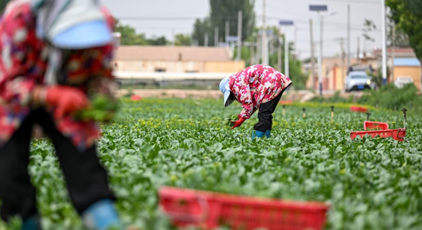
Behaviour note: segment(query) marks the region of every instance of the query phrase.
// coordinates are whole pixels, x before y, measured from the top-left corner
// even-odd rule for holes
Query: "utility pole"
[[[322,80],[323,73],[322,66],[323,47],[323,17],[318,10],[318,15],[320,22],[320,43],[318,59],[319,73],[319,93],[321,97],[323,93]]]
[[[239,11],[238,14],[238,48],[237,57],[237,61],[239,61],[241,57],[241,53],[242,39],[242,11]]]
[[[344,43],[344,38],[341,38],[340,41],[341,48],[342,64],[342,74],[341,83],[343,84],[345,80],[345,72],[346,68],[349,68],[345,66],[346,62],[345,64],[345,58],[346,54],[345,56]]]
[[[205,32],[204,39],[204,46],[207,47],[208,45],[208,32]]]
[[[229,21],[226,21],[225,24],[225,41],[227,45],[228,43],[229,29]]]
[[[318,16],[320,24],[320,46],[318,58],[319,76],[318,75],[319,85],[319,93],[321,97],[323,93],[322,80],[322,75],[323,73],[322,66],[323,42],[323,17],[321,14],[322,11],[327,11],[328,9],[327,5],[309,5],[310,11],[316,11],[318,14]]]
[[[284,40],[284,48],[285,60],[284,67],[285,71],[284,72],[286,73],[284,73],[286,77],[290,78],[289,71],[289,48],[287,36],[287,33],[285,33]]]
[[[284,61],[285,61],[284,66],[285,71],[284,72],[285,76],[290,77],[289,74],[289,47],[287,31],[284,34],[284,52],[285,56]],[[282,26],[294,26],[294,22],[289,20],[280,20],[279,23]],[[294,31],[293,32],[294,34]]]
[[[281,35],[280,33],[278,40],[278,54],[277,59],[278,61],[277,66],[279,71],[281,72],[282,70],[282,42]]]
[[[257,64],[262,63],[262,46],[261,48],[262,44],[262,36],[257,36],[257,40],[256,51],[256,59],[255,57]]]
[[[393,23],[393,27],[392,34],[393,32],[392,45],[392,59],[391,76],[392,76],[391,80],[393,81],[395,80],[394,77],[395,77],[394,72],[394,68],[395,52],[395,44],[396,28],[394,21]]]
[[[351,59],[350,61],[351,53],[351,28],[350,24],[351,18],[350,20],[351,15],[350,11],[350,7],[349,3],[347,7],[348,11],[348,35],[347,39],[348,44],[347,51],[347,67],[348,69],[351,65]]]
[[[298,28],[295,23],[294,28],[294,42],[295,54],[298,54],[296,53],[297,49],[297,40]]]
[[[175,46],[176,39],[174,29],[172,29],[172,38],[173,36],[172,46]]]
[[[214,34],[214,46],[216,46],[217,48],[218,44],[218,40],[219,34],[218,27],[215,27]]]
[[[252,40],[250,43],[250,64],[253,65],[255,64],[254,57],[254,44]]]
[[[315,57],[314,48],[313,31],[313,22],[311,18],[310,21],[310,30],[311,52],[311,65],[312,83],[312,87],[314,90],[315,84]]]
[[[386,13],[385,0],[381,0],[382,6],[382,71],[383,85],[386,85],[387,83],[387,60],[386,41]]]
[[[262,64],[267,65],[269,64],[268,59],[268,48],[266,32],[266,0],[263,0],[263,17],[262,39],[262,44],[261,48],[262,54]]]
[[[360,37],[357,37],[357,63],[360,64]]]

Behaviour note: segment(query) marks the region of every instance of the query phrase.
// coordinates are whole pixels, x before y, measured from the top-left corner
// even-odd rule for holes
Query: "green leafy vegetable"
[[[75,119],[78,120],[82,120],[84,121],[89,120],[94,120],[98,121],[107,122],[111,120],[118,109],[118,102],[110,99],[106,96],[100,94],[96,94],[91,98],[90,102],[90,106],[87,108],[77,112],[75,115]]]
[[[228,126],[232,127],[234,124],[234,120],[235,122],[238,118],[237,115],[231,115],[231,116],[225,119],[225,124]]]
[[[112,122],[102,126],[103,138],[98,142],[99,158],[109,173],[111,186],[117,197],[117,208],[124,223],[133,224],[144,230],[165,230],[174,229],[164,215],[160,212],[157,192],[162,185],[280,199],[328,202],[331,206],[327,216],[325,230],[375,229],[380,230],[402,229],[411,230],[422,229],[422,207],[421,196],[422,174],[422,119],[419,114],[409,113],[406,125],[406,142],[398,142],[391,139],[376,138],[350,139],[349,132],[362,130],[367,115],[349,112],[349,105],[336,105],[335,122],[331,123],[331,104],[310,103],[287,106],[284,117],[279,109],[274,113],[273,128],[270,138],[259,141],[250,141],[250,128],[258,121],[256,113],[240,127],[229,132],[221,129],[227,114],[235,114],[242,109],[240,103],[223,109],[221,101],[190,99],[146,99],[136,102],[122,98],[120,110],[125,119],[118,122]],[[52,144],[46,140],[32,141],[29,171],[38,192],[37,203],[47,229],[83,229],[78,216],[69,201],[65,183]],[[402,128],[403,121],[401,112],[371,109],[372,119],[389,123],[391,128]],[[307,107],[307,119],[302,119],[302,107]]]

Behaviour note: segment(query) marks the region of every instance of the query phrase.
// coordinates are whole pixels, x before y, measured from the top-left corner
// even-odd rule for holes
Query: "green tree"
[[[413,12],[413,13],[419,17],[422,17],[422,0],[404,0],[405,2],[408,6]]]
[[[192,39],[191,35],[187,34],[186,35],[184,34],[176,34],[175,39],[175,46],[191,46],[192,44]]]
[[[306,87],[306,83],[308,76],[308,74],[304,73],[302,67],[303,63],[294,55],[295,51],[294,45],[293,43],[289,43],[288,48],[289,46],[289,78],[291,78],[294,83],[293,85],[295,89],[305,89]],[[277,62],[278,64],[278,54],[277,52],[273,52],[269,57],[269,64],[277,69],[278,69]],[[277,41],[275,46],[282,45],[282,65],[284,66],[285,59],[284,52],[285,52],[284,47],[284,41],[281,43],[279,45]],[[284,73],[284,68],[283,66],[283,70],[278,70],[282,73]]]
[[[194,24],[194,30],[192,36],[194,40],[194,43],[199,46],[203,46],[205,43],[205,39],[204,39],[206,34],[210,29],[211,27],[209,18],[202,19],[204,20],[197,19]],[[210,35],[208,32],[208,37],[210,37]],[[209,42],[210,38],[208,41],[208,45],[210,44]]]
[[[7,4],[10,0],[0,0],[0,13],[2,14]]]
[[[117,22],[116,31],[121,33],[121,45],[148,45],[148,43],[146,39],[144,34],[137,34],[136,30],[130,26],[120,24],[120,22]]]
[[[203,20],[196,20],[194,27],[193,37],[198,43],[198,45],[204,45],[204,38],[206,31],[208,34],[208,45],[215,45],[214,42],[215,28],[218,27],[218,41],[224,41],[225,35],[226,20],[229,22],[229,27],[230,35],[237,35],[238,21],[238,12],[242,10],[242,40],[245,41],[253,31],[255,23],[254,0],[233,0],[229,1],[225,0],[210,0],[210,5],[211,11],[209,16]]]
[[[155,37],[148,39],[147,38],[147,42],[149,45],[156,46],[163,46],[168,45],[169,41],[168,43],[167,39],[163,36],[159,37]]]
[[[399,28],[408,35],[410,45],[413,49],[418,58],[422,63],[422,11],[422,0],[387,0],[386,5],[390,8],[391,12],[391,18],[396,24],[398,28]],[[420,8],[414,8],[418,6]]]

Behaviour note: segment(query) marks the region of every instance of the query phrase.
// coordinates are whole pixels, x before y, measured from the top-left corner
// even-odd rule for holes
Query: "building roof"
[[[394,53],[395,56],[397,57],[401,57],[405,58],[410,57],[416,57],[416,56],[412,48],[408,47],[409,48],[397,48],[399,47],[392,49],[394,48],[389,47],[387,50],[387,55],[390,56]],[[372,53],[377,56],[382,56],[382,51],[381,49],[377,49]]]
[[[421,64],[417,58],[395,58],[394,61],[394,66],[398,66],[415,67],[420,67],[421,65]]]
[[[202,47],[180,46],[119,46],[116,53],[116,60],[127,60],[160,61],[231,61],[232,59],[230,53],[229,47]]]

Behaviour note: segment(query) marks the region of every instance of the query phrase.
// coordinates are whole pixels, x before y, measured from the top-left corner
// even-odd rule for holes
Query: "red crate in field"
[[[366,131],[359,131],[351,132],[350,135],[351,139],[354,139],[359,136],[362,138],[366,135],[368,135],[373,138],[376,137],[386,138],[391,137],[395,140],[402,141],[404,141],[404,138],[406,134],[406,129],[386,129],[386,130]]]
[[[272,230],[319,230],[323,229],[325,223],[326,215],[329,206],[323,203],[315,202],[299,202],[231,195],[186,189],[164,187],[159,190],[160,202],[160,207],[171,219],[175,225],[180,227],[191,226],[195,226],[208,230],[213,229],[219,226],[227,226],[231,229],[242,230],[251,230],[261,228]]]
[[[284,105],[289,105],[293,103],[291,100],[281,100],[279,103],[279,104]]]
[[[132,101],[138,101],[142,100],[142,97],[141,97],[137,95],[132,95],[131,98]]]
[[[359,112],[364,113],[368,112],[368,109],[366,107],[356,106],[351,106],[350,109],[350,111],[355,112]]]
[[[388,123],[383,122],[379,122],[365,121],[364,124],[364,130],[385,130],[389,128],[389,127]]]

